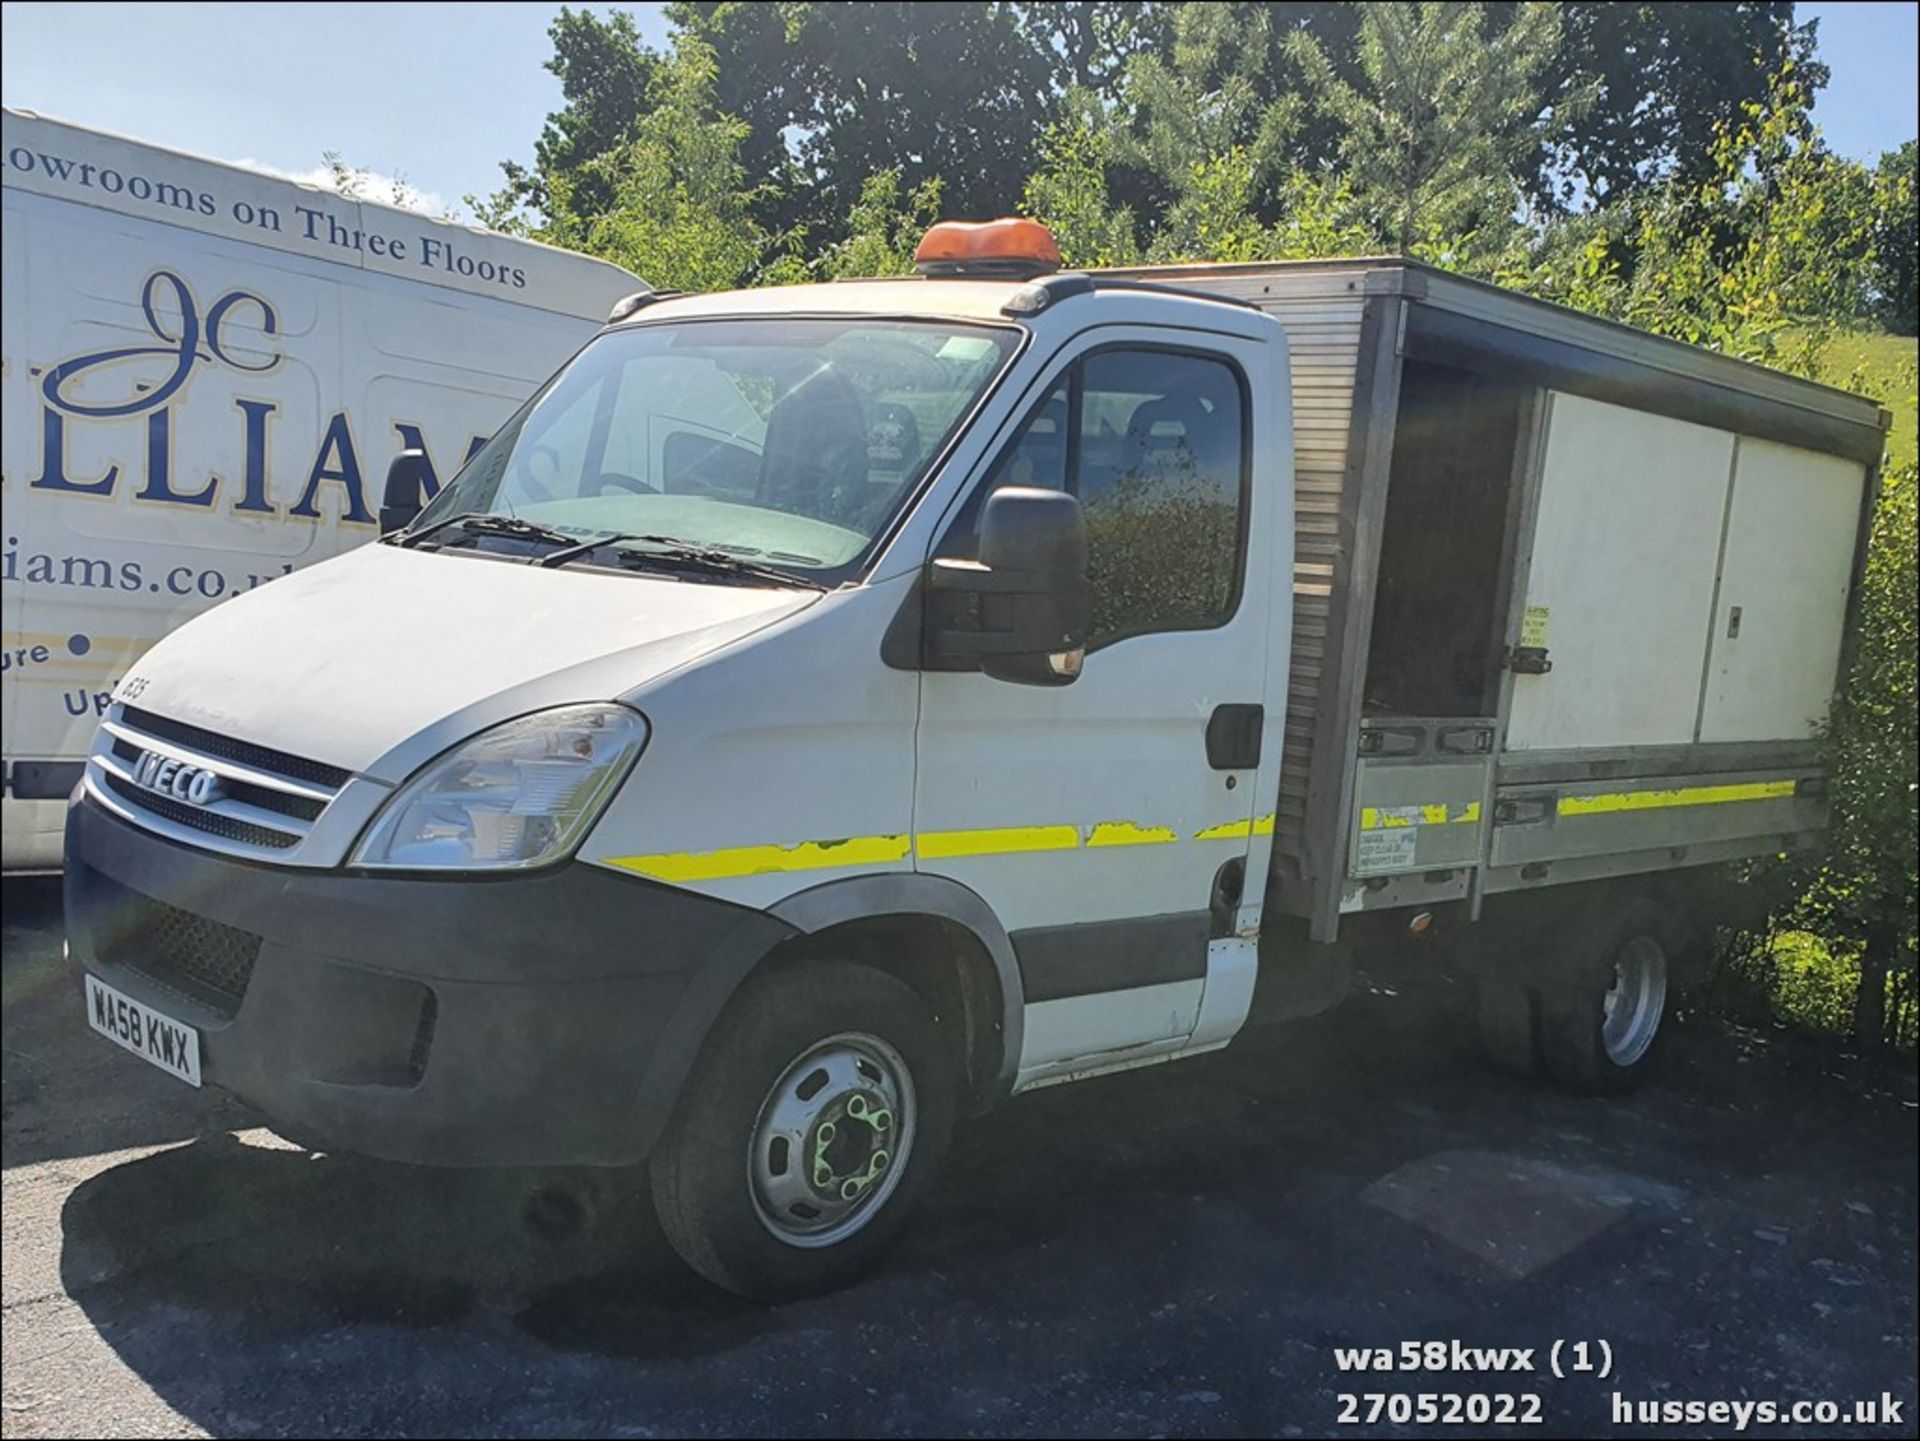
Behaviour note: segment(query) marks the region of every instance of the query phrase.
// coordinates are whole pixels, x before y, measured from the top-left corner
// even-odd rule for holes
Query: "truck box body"
[[[1835,688],[1888,416],[1863,398],[1395,258],[1159,268],[1118,273],[1254,303],[1286,325],[1292,362],[1296,525],[1292,665],[1273,859],[1278,904],[1330,940],[1340,914],[1771,852],[1809,843],[1825,818],[1813,738]]]
[[[171,628],[228,597],[374,537],[384,470],[396,451],[423,446],[437,483],[449,479],[474,447],[601,324],[612,302],[639,282],[607,263],[11,110],[4,113],[5,595],[5,868],[57,865],[64,810],[107,696],[128,665]]]

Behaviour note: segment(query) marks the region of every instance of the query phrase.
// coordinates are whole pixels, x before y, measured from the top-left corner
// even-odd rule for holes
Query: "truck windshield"
[[[1015,348],[1019,332],[1010,328],[876,319],[792,317],[662,323],[608,332],[595,340],[489,442],[419,516],[411,532],[474,513],[510,517],[524,526],[448,526],[472,549],[538,550],[543,530],[574,544],[609,537],[569,563],[637,562],[664,541],[724,554],[809,582],[832,585],[850,576]]]

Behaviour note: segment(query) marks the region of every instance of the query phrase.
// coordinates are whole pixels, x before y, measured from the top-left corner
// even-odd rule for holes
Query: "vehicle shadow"
[[[437,1326],[568,1285],[612,1285],[710,1320],[736,1309],[682,1267],[665,1244],[635,1172],[436,1169],[302,1150],[261,1130],[207,1137],[115,1166],[79,1184],[64,1205],[61,1278],[69,1295],[88,1296],[117,1283],[181,1305],[233,1311],[270,1324],[276,1309],[305,1326],[323,1322]]]
[[[1612,1105],[1539,1093],[1489,1074],[1459,1030],[1459,998],[1417,1003],[1376,993],[1327,1023],[1254,1032],[1220,1055],[1033,1095],[960,1129],[945,1177],[901,1249],[878,1275],[846,1292],[769,1309],[740,1302],[691,1275],[668,1250],[634,1172],[445,1172],[296,1150],[253,1133],[212,1136],[112,1167],[78,1185],[63,1208],[60,1282],[120,1360],[175,1410],[213,1433],[430,1434],[1147,1432],[1225,1435],[1332,1424],[1331,1346],[1441,1336],[1512,1346],[1575,1333],[1615,1337],[1640,1375],[1669,1376],[1672,1356],[1723,1356],[1700,1373],[1703,1394],[1733,1386],[1754,1364],[1728,1337],[1765,1337],[1766,1364],[1790,1365],[1817,1329],[1860,1342],[1828,1349],[1807,1394],[1871,1394],[1886,1382],[1873,1340],[1910,1317],[1914,1137],[1896,1098],[1858,1102],[1788,1055],[1753,1064],[1743,1042],[1715,1031],[1662,1085]],[[1590,1434],[1606,1421],[1599,1390],[1557,1394],[1548,1434]]]

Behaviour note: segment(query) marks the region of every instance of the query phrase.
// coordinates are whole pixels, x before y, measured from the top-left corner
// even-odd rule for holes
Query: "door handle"
[[[1261,704],[1227,703],[1215,707],[1206,728],[1206,749],[1210,767],[1217,770],[1256,769],[1260,760],[1262,735],[1264,724],[1264,708]]]

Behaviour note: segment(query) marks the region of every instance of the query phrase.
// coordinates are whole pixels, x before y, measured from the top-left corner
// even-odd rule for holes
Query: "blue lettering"
[[[136,498],[140,500],[207,507],[213,503],[219,484],[219,476],[209,475],[207,484],[199,491],[192,494],[174,492],[169,485],[170,459],[170,410],[161,407],[147,417],[148,437],[148,459],[145,485]]]
[[[153,335],[167,344],[159,346],[126,347],[74,357],[47,371],[41,387],[47,403],[69,414],[100,418],[130,415],[163,406],[186,381],[196,359],[200,337],[199,318],[190,292],[183,280],[168,271],[156,271],[142,289],[142,308]],[[137,387],[127,400],[90,404],[67,397],[62,389],[66,382],[87,371],[128,360],[165,355],[174,361],[174,371],[156,388],[144,390]],[[181,312],[181,334],[177,337],[169,335],[156,307],[156,290],[163,282],[170,286]]]
[[[117,465],[111,465],[101,480],[90,482],[75,481],[66,475],[64,462],[65,420],[58,410],[48,407],[43,410],[43,463],[41,475],[29,483],[31,488],[97,495],[112,495],[120,472]]]
[[[258,309],[262,333],[269,336],[277,334],[277,317],[271,305],[262,298],[236,289],[220,297],[209,310],[206,325],[207,347],[216,359],[234,369],[250,373],[262,373],[273,370],[283,358],[277,351],[262,364],[249,365],[237,360],[224,349],[221,338],[221,328],[233,308],[240,304],[251,304]]]
[[[289,514],[316,519],[320,516],[315,501],[322,482],[338,482],[344,486],[347,507],[342,520],[359,524],[372,524],[373,520],[364,503],[362,479],[346,413],[338,411],[330,421],[299,500]]]
[[[267,421],[278,412],[274,403],[259,400],[237,399],[235,403],[244,415],[244,463],[245,467],[243,495],[234,508],[236,512],[274,513],[274,508],[267,499],[267,474],[268,452]]]

